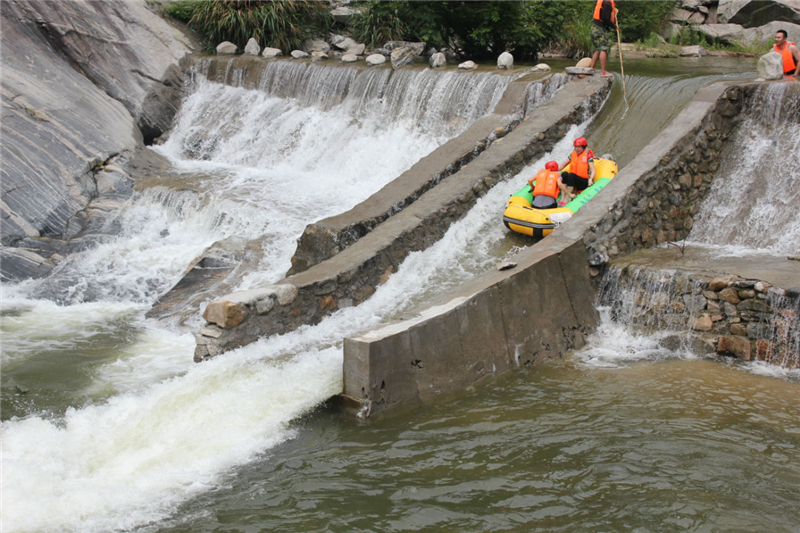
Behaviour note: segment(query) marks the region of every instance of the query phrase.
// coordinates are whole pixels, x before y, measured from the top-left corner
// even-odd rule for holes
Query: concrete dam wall
[[[623,169],[605,190],[553,234],[515,256],[515,268],[488,272],[469,281],[404,320],[344,341],[344,391],[339,405],[365,418],[400,405],[416,402],[446,391],[467,386],[485,377],[510,369],[564,356],[569,351],[583,346],[585,336],[595,329],[599,319],[594,306],[596,286],[602,269],[610,258],[665,242],[685,238],[692,226],[692,217],[709,190],[732,130],[741,122],[745,103],[756,94],[760,84],[737,85],[718,83],[699,91],[691,102],[654,141]],[[786,283],[800,282],[796,275]]]
[[[340,229],[326,232],[329,237],[354,226],[372,230],[357,239],[349,239],[344,250],[339,239],[331,238],[342,251],[322,261],[327,252],[312,260],[302,259],[306,264],[321,261],[270,286],[226,295],[206,306],[204,317],[208,323],[198,333],[195,360],[199,361],[252,342],[263,336],[286,332],[305,324],[315,324],[335,310],[360,303],[373,294],[376,287],[388,278],[410,252],[423,249],[439,239],[452,222],[462,217],[488,189],[517,172],[528,162],[540,157],[565,135],[569,128],[584,121],[598,109],[610,87],[610,81],[597,77],[570,80],[551,98],[524,117],[525,91],[512,83],[508,99],[504,96],[494,114],[478,121],[462,135],[448,143],[350,212],[323,223]]]

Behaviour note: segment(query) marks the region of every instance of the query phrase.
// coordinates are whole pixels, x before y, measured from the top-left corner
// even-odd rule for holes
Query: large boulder
[[[280,49],[276,48],[269,47],[265,47],[261,53],[262,57],[267,58],[273,58],[277,57],[282,56],[282,52]]]
[[[244,52],[248,55],[253,55],[257,56],[261,54],[261,49],[256,39],[251,37],[246,44]]]
[[[391,55],[391,63],[393,68],[397,68],[411,63],[419,56],[414,49],[410,47],[400,47],[392,50]]]
[[[365,60],[368,66],[375,66],[380,65],[386,62],[386,57],[381,54],[372,54],[367,56]]]
[[[383,48],[390,51],[390,52],[398,48],[411,48],[415,52],[417,56],[421,56],[424,51],[426,46],[424,42],[393,41],[390,41],[385,44]]]
[[[341,35],[335,34],[330,34],[330,40],[331,44],[336,48],[343,51],[347,51],[354,47],[357,43],[352,38]]]
[[[358,43],[346,50],[346,53],[358,55],[363,55],[365,51],[366,47],[364,43]]]
[[[676,8],[673,13],[670,19],[671,21],[683,24],[703,24],[706,20],[706,16],[703,12],[684,9],[680,8]]]
[[[178,63],[197,44],[147,9],[145,3],[119,0],[104,2],[3,1],[0,5],[0,37],[2,41],[2,150],[0,224],[3,246],[28,246],[26,252],[17,254],[3,248],[2,269],[4,278],[15,278],[14,258],[25,254],[33,263],[46,242],[39,237],[47,237],[48,256],[57,257],[63,250],[51,252],[68,234],[67,227],[90,203],[113,189],[115,195],[130,194],[130,179],[118,179],[112,187],[105,186],[99,176],[116,154],[122,175],[130,173],[127,164],[133,154],[167,130],[180,103],[183,75]],[[49,267],[34,273],[45,275]]]
[[[743,41],[745,35],[743,26],[736,24],[724,23],[726,24],[710,24],[695,26],[695,29],[706,34],[710,37],[726,44],[730,44],[739,43]]]
[[[777,31],[781,29],[787,31],[789,41],[800,42],[800,25],[781,21],[773,21],[763,26],[752,28],[745,28],[743,35],[743,44],[774,42],[774,36]]]
[[[773,21],[768,24],[754,28],[746,28],[737,24],[710,24],[695,26],[696,30],[702,32],[715,39],[727,44],[740,44],[746,46],[759,43],[772,42],[775,34],[778,29],[783,29],[787,31],[790,40],[800,39],[800,25],[781,21]]]
[[[506,51],[498,56],[497,63],[497,69],[509,69],[513,68],[514,60],[513,55]]]
[[[783,63],[781,54],[774,52],[770,52],[760,57],[757,66],[758,76],[766,80],[774,80],[783,79]]]
[[[430,57],[429,62],[431,68],[442,68],[446,66],[447,62],[445,54],[441,52],[437,52]]]
[[[752,28],[762,26],[773,21],[784,21],[800,25],[800,2],[796,0],[720,0],[718,8],[718,22],[725,23],[738,24],[746,28]]]
[[[237,53],[238,49],[237,45],[229,41],[225,41],[217,45],[216,50],[217,55],[233,55]]]
[[[705,48],[699,45],[694,45],[692,46],[685,46],[681,47],[680,57],[703,57],[707,56],[707,52]]]
[[[331,51],[330,45],[325,41],[321,39],[309,39],[303,42],[303,50],[309,54],[316,51],[322,52],[326,54]]]
[[[340,6],[331,10],[330,14],[335,21],[346,24],[349,23],[354,14],[356,14],[357,11],[353,9],[348,6]]]

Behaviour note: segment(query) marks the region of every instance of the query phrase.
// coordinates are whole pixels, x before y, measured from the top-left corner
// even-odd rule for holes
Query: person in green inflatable
[[[574,198],[581,192],[593,183],[595,174],[594,157],[592,152],[588,147],[588,143],[585,137],[579,137],[573,142],[574,149],[570,156],[570,158],[560,165],[559,170],[563,170],[567,165],[571,166],[569,172],[562,172],[558,185],[562,192],[562,198],[567,199]],[[574,187],[571,193],[567,187]]]

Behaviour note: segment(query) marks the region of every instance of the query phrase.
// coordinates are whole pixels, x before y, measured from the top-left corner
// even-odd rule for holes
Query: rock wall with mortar
[[[675,336],[667,337],[665,344],[672,349],[687,344],[690,351],[733,356],[748,361],[753,359],[778,365],[788,369],[800,368],[800,288],[780,288],[764,280],[746,279],[736,275],[711,276],[698,271],[663,270],[659,268],[643,269],[621,257],[604,276],[600,297],[601,303],[610,306],[616,319],[641,326],[679,332]]]
[[[637,173],[636,181],[631,181],[624,192],[620,192],[604,217],[596,224],[589,227],[584,236],[592,267],[600,267],[611,259],[636,250],[685,239],[690,232],[701,203],[713,185],[721,158],[725,157],[726,143],[743,117],[742,111],[761,83],[732,85],[724,90],[703,120],[670,146],[669,150],[655,158],[650,150],[652,143],[633,164],[650,156],[647,169]],[[615,178],[611,185],[613,191],[626,183]],[[625,169],[624,178],[633,170],[629,164]],[[701,90],[693,103],[705,98]],[[669,141],[663,134],[656,142]],[[800,87],[795,84],[790,88],[800,92]],[[686,112],[692,113],[691,103]]]

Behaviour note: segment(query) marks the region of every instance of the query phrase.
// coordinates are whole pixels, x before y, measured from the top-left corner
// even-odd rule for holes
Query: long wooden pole
[[[621,45],[621,37],[619,27],[619,21],[618,10],[615,10],[615,22],[618,39],[618,49],[620,60],[621,72],[623,87],[623,91],[625,96],[627,96],[625,79],[623,57]]]

